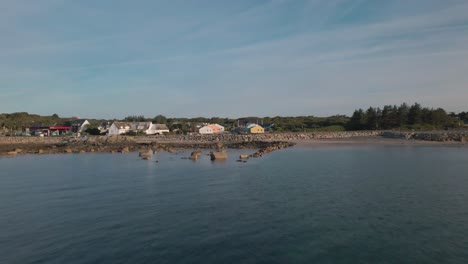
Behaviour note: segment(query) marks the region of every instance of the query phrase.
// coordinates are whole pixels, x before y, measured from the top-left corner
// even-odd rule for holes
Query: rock
[[[175,153],[176,152],[175,149],[171,148],[167,148],[167,150],[166,148],[167,152],[171,153]]]
[[[86,153],[86,151],[85,150],[81,150],[81,151],[78,152],[80,153]]]
[[[129,152],[129,148],[128,147],[124,147],[120,149],[119,152],[122,153],[128,153]]]
[[[8,156],[16,156],[18,153],[15,151],[10,151],[6,153]]]
[[[63,151],[66,153],[72,153],[74,152],[70,149],[68,148]]]
[[[151,157],[152,157],[153,153],[152,150],[147,150],[149,151],[143,151],[139,152],[139,156],[144,158]]]
[[[218,150],[222,149],[224,146],[221,142],[216,142],[216,144],[215,145]]]
[[[44,150],[40,149],[38,150],[38,154],[43,154],[44,152]]]
[[[146,156],[141,159],[145,160],[150,160],[151,158],[151,156]]]
[[[249,157],[249,155],[245,155],[247,154],[243,155],[239,155],[241,156],[238,158],[243,159],[248,159]]]
[[[211,152],[210,155],[211,156],[211,160],[226,160],[227,158],[228,157],[226,152]]]
[[[191,154],[190,159],[193,160],[197,160],[199,157],[201,153],[201,151],[197,150],[198,151],[193,151]]]

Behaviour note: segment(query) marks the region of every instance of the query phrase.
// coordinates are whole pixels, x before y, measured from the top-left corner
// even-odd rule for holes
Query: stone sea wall
[[[250,134],[243,135],[229,134],[207,135],[193,134],[195,135],[167,135],[155,136],[139,137],[137,141],[142,142],[151,142],[153,141],[174,143],[179,142],[196,142],[201,143],[216,142],[231,143],[257,141],[289,141],[313,139],[333,139],[357,137],[377,136],[381,134],[381,131],[351,131],[349,132],[318,132],[296,133],[284,133]]]

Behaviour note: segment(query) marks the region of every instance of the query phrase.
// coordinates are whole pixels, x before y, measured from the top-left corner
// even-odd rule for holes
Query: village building
[[[205,127],[201,127],[199,130],[199,133],[202,134],[213,134],[213,128],[209,126],[203,126]]]
[[[166,124],[152,124],[151,131],[151,133],[157,135],[161,135],[165,133],[169,133],[170,131]]]
[[[252,134],[257,134],[264,133],[265,131],[263,127],[259,125],[255,124],[252,124],[246,127],[246,132]]]
[[[62,125],[46,126],[41,125],[37,125],[25,129],[26,133],[33,135],[40,136],[57,136],[66,134],[70,133],[71,129],[71,126]]]
[[[98,128],[101,134],[106,133],[107,133],[111,125],[111,123],[109,122],[103,122],[96,128]]]
[[[211,124],[213,125],[209,125],[215,128],[220,132],[218,133],[224,133],[225,129],[225,127],[221,125],[217,124]]]
[[[153,135],[158,134],[160,135],[164,133],[169,133],[168,127],[164,124],[152,124],[152,122],[115,122],[108,128],[108,135],[120,135],[128,133],[128,132],[143,133],[147,135]]]
[[[199,133],[202,134],[216,134],[223,133],[224,131],[224,127],[218,124],[211,124],[204,126],[199,129]]]
[[[124,122],[115,122],[109,127],[108,131],[108,135],[121,135],[130,132],[132,127],[130,123]]]
[[[84,119],[76,119],[71,122],[71,131],[76,133],[77,132],[83,132],[90,126],[90,122],[88,120]]]

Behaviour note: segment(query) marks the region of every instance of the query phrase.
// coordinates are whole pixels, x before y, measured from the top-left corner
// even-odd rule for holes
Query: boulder
[[[228,157],[226,152],[211,152],[210,155],[211,156],[211,160],[226,160],[227,158]]]
[[[145,158],[150,157],[148,158],[152,157],[153,153],[153,151],[152,150],[148,150],[146,151],[141,151],[139,152],[139,156]]]
[[[240,155],[240,157],[238,158],[243,159],[248,159],[249,157],[249,155],[243,154],[245,155]]]
[[[128,153],[129,152],[129,148],[128,147],[124,147],[120,149],[119,152],[124,153]]]
[[[15,151],[10,151],[6,153],[8,156],[16,156],[18,153]]]
[[[176,152],[175,149],[169,147],[168,149],[167,147],[167,152],[171,153],[175,153]]]
[[[201,151],[197,150],[198,151],[193,151],[191,154],[190,159],[193,160],[197,160],[199,157],[201,153]]]
[[[220,142],[216,142],[215,145],[217,149],[221,149],[225,146]]]

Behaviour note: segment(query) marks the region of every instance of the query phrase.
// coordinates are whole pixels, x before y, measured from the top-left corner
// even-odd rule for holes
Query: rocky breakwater
[[[274,141],[276,142],[267,142],[265,147],[262,148],[253,154],[252,153],[252,157],[260,157],[271,152],[284,148],[286,148],[290,147],[294,145],[294,143],[288,142],[278,142]]]
[[[137,142],[149,144],[152,142],[164,143],[177,145],[177,144],[186,146],[192,144],[212,144],[218,142],[226,144],[233,144],[243,142],[245,143],[259,141],[293,141],[319,139],[333,139],[357,137],[365,137],[380,136],[383,131],[348,131],[344,132],[314,132],[294,133],[290,132],[284,133],[247,134],[241,134],[243,135],[226,133],[222,134],[204,135],[199,134],[185,135],[169,135],[147,136],[138,138]]]
[[[16,154],[45,154],[68,153],[104,152],[126,152],[121,150],[133,151],[138,149],[138,145],[133,137],[83,137],[79,138],[67,137],[49,137],[45,138],[39,137],[4,137],[0,139],[0,154],[5,154],[9,152],[15,151],[15,149],[22,149],[22,151]]]
[[[464,143],[468,142],[468,131],[444,131],[422,132],[414,132],[408,131],[406,132],[389,131],[382,133],[382,137],[393,138],[403,138],[409,140],[433,141],[438,142],[459,142]]]

